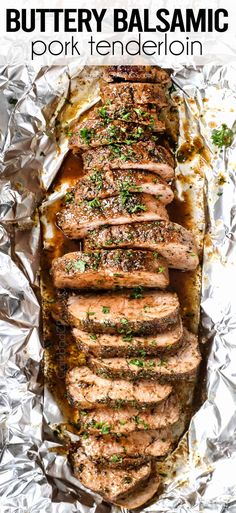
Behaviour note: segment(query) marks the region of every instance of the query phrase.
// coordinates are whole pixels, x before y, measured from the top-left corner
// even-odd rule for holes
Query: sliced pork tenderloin
[[[75,327],[91,333],[118,334],[123,335],[150,335],[154,337],[157,333],[161,333],[173,329],[179,321],[179,302],[176,293],[154,290],[156,291],[144,291],[141,298],[133,297],[128,291],[108,292],[101,294],[88,293],[83,295],[72,295],[68,298],[67,305],[67,311],[69,322]]]
[[[145,381],[135,383],[124,380],[114,380],[106,379],[93,373],[88,367],[83,366],[76,367],[68,371],[66,379],[67,397],[70,403],[75,407],[86,409],[103,408],[105,405],[119,410],[125,406],[131,406],[141,410],[153,407],[168,398],[172,391],[172,387],[168,384],[161,384],[157,382]]]
[[[150,252],[130,250],[117,250],[105,250],[89,252],[84,252],[80,251],[66,254],[54,260],[52,264],[52,274],[54,286],[60,288],[87,289],[113,289],[119,287],[124,287],[129,288],[138,286],[147,287],[157,287],[164,290],[169,284],[168,268],[163,258],[157,257],[154,253]]]
[[[57,216],[57,223],[67,237],[74,239],[85,237],[88,231],[108,224],[114,225],[118,224],[131,223],[139,221],[162,220],[168,220],[168,215],[166,210],[162,203],[152,195],[138,193],[136,194],[133,193],[124,198],[122,194],[118,196],[99,200],[96,198],[90,201],[82,199],[75,204],[70,204],[60,211]]]
[[[192,233],[180,225],[167,221],[156,221],[154,222],[136,223],[124,225],[105,227],[88,232],[85,243],[85,249],[90,250],[96,248],[127,248],[144,249],[156,252],[165,258],[169,267],[186,271],[195,269],[199,262],[198,254],[195,242]]]

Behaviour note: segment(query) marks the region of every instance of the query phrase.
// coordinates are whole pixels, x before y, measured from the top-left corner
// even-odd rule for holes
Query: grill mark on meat
[[[110,66],[106,67],[103,73],[103,79],[107,82],[118,82],[122,81],[133,82],[144,82],[157,83],[164,87],[168,86],[171,82],[169,74],[164,70],[156,66],[151,67],[147,66],[138,65],[138,66],[121,65],[119,66]]]
[[[152,335],[172,329],[176,325],[179,320],[179,302],[176,293],[161,291],[145,291],[141,298],[132,298],[129,292],[123,291],[100,294],[87,294],[74,296],[70,296],[67,303],[67,310],[70,323],[77,328],[94,333],[102,333],[128,335]],[[104,313],[103,306],[109,306],[109,312]]]
[[[176,350],[180,346],[183,334],[183,327],[180,317],[177,325],[170,331],[147,337],[134,337],[131,335],[126,336],[118,335],[111,335],[107,334],[103,335],[92,335],[75,328],[72,331],[79,349],[80,350],[88,354],[93,354],[94,356],[107,357],[122,356],[120,357],[131,356],[142,356],[145,352],[145,355],[169,354]]]
[[[160,108],[166,107],[168,104],[167,98],[164,89],[157,84],[143,83],[114,83],[112,84],[105,84],[101,86],[100,94],[103,102],[109,101],[113,104],[120,105],[135,105],[156,104]]]
[[[95,464],[82,453],[80,447],[74,444],[71,449],[69,458],[72,466],[74,474],[81,482],[84,486],[95,492],[99,493],[110,501],[116,501],[123,497],[128,493],[130,493],[148,479],[151,473],[152,467],[150,463],[143,465],[139,468],[129,469],[129,479],[126,479],[127,475],[127,469],[112,468],[104,466],[102,467]]]
[[[86,200],[82,200],[76,204],[65,206],[63,210],[57,214],[57,223],[68,238],[83,238],[89,230],[108,224],[112,225],[117,224],[131,223],[141,221],[159,220],[161,219],[168,220],[168,215],[165,208],[158,199],[151,195],[138,193],[132,193],[126,199],[121,195],[114,197],[99,200],[95,199],[90,202]]]
[[[183,344],[174,355],[170,355],[164,359],[160,358],[150,358],[146,357],[137,359],[129,359],[122,358],[102,359],[91,356],[88,365],[92,370],[100,375],[104,373],[110,378],[137,379],[143,378],[145,379],[174,380],[190,379],[195,378],[200,364],[201,359],[198,344],[198,340],[196,336],[184,329]]]
[[[127,195],[131,192],[140,192],[157,196],[159,201],[165,205],[171,202],[174,198],[174,194],[170,186],[156,174],[152,172],[141,170],[115,170],[111,169],[97,170],[95,169],[80,180],[75,189],[75,202],[80,201],[81,196],[86,199],[91,200],[95,198],[105,198],[115,196],[120,194]]]
[[[100,248],[127,248],[144,249],[158,252],[162,256],[167,260],[168,267],[184,270],[192,270],[196,268],[199,262],[197,251],[193,235],[183,227],[175,223],[163,221],[158,222],[136,223],[129,225],[125,225],[106,227],[88,232],[85,244],[85,249]]]
[[[54,286],[60,288],[89,289],[110,289],[120,287],[126,287],[128,288],[137,286],[166,288],[169,283],[168,269],[163,258],[157,257],[151,252],[128,250],[102,250],[88,253],[80,251],[66,254],[59,258],[55,259],[52,264],[52,273]]]
[[[81,430],[91,433],[100,434],[104,431],[119,434],[125,434],[136,431],[141,431],[162,429],[175,424],[179,420],[181,411],[177,396],[171,395],[167,400],[149,410],[141,411],[131,406],[127,406],[117,410],[105,406],[99,409],[95,409],[91,411],[85,411],[81,417],[80,424]]]
[[[172,391],[172,387],[168,384],[163,385],[156,382],[142,381],[142,383],[135,382],[135,383],[124,380],[109,380],[95,374],[87,367],[76,367],[68,371],[66,378],[66,384],[68,399],[73,406],[85,409],[91,409],[103,407],[105,405],[115,408],[119,410],[126,405],[135,407],[137,409],[146,409],[154,406],[168,398]]]
[[[131,145],[118,144],[120,145],[110,145],[89,150],[83,153],[82,157],[85,170],[110,168],[119,169],[140,169],[152,171],[156,173],[165,180],[172,180],[174,177],[174,158],[168,149],[151,141],[147,142],[141,141]]]
[[[139,466],[153,459],[161,458],[167,455],[171,448],[173,443],[171,430],[167,428],[162,430],[152,430],[141,432],[133,432],[128,434],[117,436],[113,434],[102,435],[104,436],[90,434],[86,439],[81,438],[80,445],[81,449],[87,457],[96,463],[109,465],[111,467],[116,467],[120,468],[127,467]]]

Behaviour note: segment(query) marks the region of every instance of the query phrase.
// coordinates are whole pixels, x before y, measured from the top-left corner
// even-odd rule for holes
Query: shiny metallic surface
[[[2,450],[0,464],[0,477],[1,513],[90,513],[119,509],[103,503],[100,497],[86,491],[73,476],[64,454],[55,451],[59,444],[52,427],[64,421],[51,393],[43,386],[41,367],[43,353],[40,330],[39,259],[41,244],[38,210],[67,150],[67,137],[56,140],[54,127],[55,121],[72,90],[74,103],[69,114],[69,121],[98,100],[97,79],[101,71],[95,68],[89,74],[80,67],[52,66],[36,71],[29,66],[4,67],[0,71],[0,258],[0,428]],[[195,224],[193,228],[201,251],[205,233],[201,306],[202,310],[201,321],[205,342],[210,352],[207,365],[206,399],[191,421],[188,436],[184,436],[178,448],[163,465],[165,471],[163,495],[144,511],[163,513],[169,511],[179,513],[236,511],[236,483],[235,479],[236,457],[236,303],[235,299],[236,265],[236,139],[231,147],[220,151],[211,143],[212,129],[224,123],[235,130],[236,112],[236,70],[231,66],[206,65],[202,68],[179,68],[172,74],[177,89],[173,94],[180,113],[180,146],[185,138],[184,126],[187,120],[191,140],[196,135],[201,136],[209,156],[197,155],[194,161],[178,165],[176,172],[178,195],[188,194],[192,202]],[[82,95],[87,86],[87,101]]]

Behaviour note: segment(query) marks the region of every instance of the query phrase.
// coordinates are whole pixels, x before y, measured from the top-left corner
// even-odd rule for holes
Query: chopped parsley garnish
[[[223,124],[218,128],[213,130],[211,138],[213,143],[220,148],[227,147],[231,146],[232,142],[233,142],[234,134],[232,130],[225,124]]]
[[[93,209],[94,208],[99,208],[101,207],[101,203],[100,200],[99,200],[96,198],[92,199],[94,200],[88,201],[87,202],[87,203],[89,207],[89,208]]]
[[[130,298],[134,299],[138,299],[143,298],[143,288],[144,287],[139,286],[135,287],[132,291],[130,295]]]
[[[92,136],[93,138],[94,131],[92,129],[88,129],[84,127],[84,128],[81,129],[79,133],[80,133],[80,136],[85,143],[88,144],[90,143]]]
[[[109,434],[110,432],[110,426],[106,425],[102,427],[101,430],[101,434],[105,435],[103,434]]]
[[[106,124],[107,123],[111,120],[110,119],[108,115],[107,110],[105,106],[104,106],[99,109],[98,110],[99,115],[103,120]]]
[[[120,117],[124,120],[129,120],[131,113],[128,111],[124,109],[124,110],[120,112]]]
[[[159,273],[163,273],[165,270],[165,268],[161,266],[162,267],[159,267],[157,272]]]
[[[131,342],[133,339],[133,335],[131,334],[127,335],[126,335],[122,337],[122,340],[125,342]]]
[[[81,260],[78,260],[73,263],[73,267],[77,270],[81,271],[79,272],[84,272],[86,268],[86,262],[85,262]]]
[[[167,360],[161,359],[160,360],[160,361],[158,365],[159,367],[166,366],[167,362]]]
[[[114,463],[122,463],[123,459],[120,455],[114,455],[110,457],[110,461]]]
[[[74,193],[71,191],[69,191],[65,194],[64,199],[64,200],[66,204],[70,204],[74,202]]]
[[[106,314],[110,313],[110,307],[104,306],[102,307],[102,311],[105,315]]]
[[[97,339],[97,335],[95,334],[91,334],[89,335],[90,339],[95,340]]]
[[[129,361],[130,366],[131,365],[134,365],[138,367],[143,367],[144,365],[144,364],[143,360],[139,359],[133,359]]]
[[[134,205],[131,209],[131,213],[135,213],[141,211],[146,211],[147,209],[147,207],[145,205],[140,203],[141,204],[138,204]]]
[[[141,357],[145,357],[147,354],[145,350],[140,350],[139,353]]]
[[[77,260],[75,261],[71,261],[66,264],[65,269],[67,273],[68,273],[73,270],[79,270],[81,272],[85,272],[86,266],[86,262],[85,262],[82,260]]]
[[[93,182],[93,184],[95,184],[97,191],[100,191],[102,188],[103,184],[102,173],[99,171],[95,170],[89,177],[89,180]]]

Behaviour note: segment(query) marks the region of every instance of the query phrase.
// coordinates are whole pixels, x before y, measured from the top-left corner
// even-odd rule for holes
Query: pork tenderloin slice
[[[105,84],[101,86],[100,93],[101,98],[104,103],[109,102],[112,104],[124,106],[125,105],[134,105],[138,107],[139,105],[152,104],[156,104],[160,108],[166,107],[168,103],[167,97],[164,88],[158,84],[144,83],[114,83],[110,84]]]
[[[130,469],[128,475],[126,469],[106,467],[107,466],[99,466],[95,464],[90,460],[81,451],[81,447],[74,445],[71,449],[69,458],[72,466],[75,477],[79,479],[83,486],[101,495],[111,502],[116,501],[120,498],[131,492],[141,485],[150,475],[152,467],[150,463],[141,466],[140,468]]]
[[[120,65],[116,66],[106,66],[103,73],[103,79],[107,82],[118,82],[122,81],[129,82],[144,82],[157,83],[164,87],[169,85],[171,82],[169,74],[163,69],[156,66],[148,66],[138,65],[134,66],[124,65]]]
[[[87,354],[93,354],[94,356],[105,357],[110,357],[119,356],[123,357],[128,356],[138,356],[164,354],[169,354],[176,350],[180,346],[183,333],[183,327],[180,317],[176,325],[169,331],[152,336],[142,337],[133,336],[132,334],[127,335],[91,334],[75,328],[72,331],[74,338],[79,349]],[[133,292],[137,295],[140,291]]]
[[[114,225],[119,224],[131,223],[139,221],[162,220],[168,220],[168,215],[166,210],[162,203],[152,195],[138,193],[134,193],[125,198],[121,195],[100,200],[96,198],[90,201],[84,200],[71,205],[66,206],[57,215],[57,223],[67,237],[75,239],[85,237],[88,231],[108,224]]]
[[[87,118],[96,120],[98,119],[104,123],[104,126],[110,122],[117,120],[120,122],[124,122],[128,124],[133,123],[143,126],[150,126],[154,132],[163,133],[165,130],[165,121],[163,118],[162,111],[158,112],[155,106],[149,104],[136,107],[128,105],[126,106],[122,105],[110,104],[100,105],[100,106],[92,111]]]
[[[168,184],[154,173],[149,171],[139,170],[102,169],[98,170],[95,169],[80,180],[76,187],[75,194],[75,202],[80,201],[81,197],[90,200],[96,198],[106,198],[122,194],[123,196],[127,195],[131,192],[140,192],[157,196],[159,201],[165,205],[171,202],[174,198],[174,194],[169,184]]]
[[[133,298],[129,291],[109,292],[101,294],[86,294],[69,297],[67,303],[67,310],[69,322],[75,327],[91,333],[118,334],[123,336],[128,335],[152,335],[154,338],[157,333],[165,332],[172,329],[179,321],[179,302],[176,293],[154,290],[156,291],[145,291],[140,298]],[[109,307],[109,311],[104,310],[104,306]]]
[[[134,490],[129,494],[122,498],[118,499],[118,502],[115,501],[115,504],[128,510],[133,510],[139,508],[144,505],[152,499],[153,499],[158,490],[160,486],[160,477],[158,473],[158,469],[155,468],[156,464],[152,464],[153,469],[150,476],[147,481],[145,481],[142,483]]]
[[[157,174],[163,179],[168,181],[174,179],[174,159],[170,151],[166,147],[159,145],[152,141],[147,142],[141,141],[131,145],[117,144],[110,145],[89,150],[84,152],[82,156],[84,167],[85,170],[102,169],[105,167],[115,169],[141,169],[155,172]]]
[[[116,250],[108,250],[94,251],[89,253],[80,251],[66,254],[52,261],[52,274],[54,286],[60,288],[87,289],[110,289],[120,287],[124,287],[129,288],[138,286],[147,287],[157,287],[161,289],[165,289],[169,283],[168,269],[163,258],[157,257],[155,253],[142,251],[128,250]]]
[[[164,457],[170,450],[172,446],[172,434],[170,429],[167,428],[162,430],[152,430],[139,432],[135,431],[128,434],[117,436],[113,434],[97,435],[90,434],[84,439],[82,436],[80,443],[81,449],[87,457],[96,463],[108,465],[112,467],[126,467],[139,466],[153,459]]]
[[[86,121],[95,123],[98,121],[103,124],[104,127],[110,123],[116,122],[130,124],[137,124],[142,126],[143,128],[148,127],[154,132],[163,133],[165,130],[165,122],[163,112],[157,110],[155,105],[148,104],[137,107],[129,105],[118,105],[107,103],[105,105],[100,102],[97,107],[90,110],[84,119]],[[80,120],[76,120],[72,127],[73,131],[80,127]]]
[[[177,350],[176,354],[163,358],[156,357],[154,358],[146,358],[148,357],[130,359],[120,358],[104,358],[102,359],[91,356],[88,364],[93,371],[100,375],[104,374],[110,378],[135,379],[157,379],[165,381],[193,379],[195,377],[199,367],[201,359],[198,344],[198,340],[196,336],[184,329],[183,343],[181,347]]]
[[[101,408],[105,405],[119,410],[125,406],[131,405],[137,409],[146,409],[154,406],[168,398],[172,391],[171,385],[167,384],[163,385],[155,382],[145,381],[135,383],[123,380],[109,380],[96,375],[87,367],[76,367],[68,371],[66,379],[67,396],[72,405],[83,409],[88,409]]]
[[[69,147],[73,150],[77,149],[86,150],[89,148],[94,148],[111,144],[124,143],[129,145],[140,140],[145,141],[156,140],[158,136],[153,134],[152,124],[148,125],[144,125],[133,123],[126,123],[125,121],[117,120],[109,121],[111,122],[105,124],[101,119],[89,118],[81,122],[75,124],[73,128],[72,135],[69,140]]]
[[[91,433],[100,434],[106,433],[125,434],[137,431],[141,431],[161,429],[165,428],[178,422],[181,411],[179,401],[175,395],[171,395],[167,400],[152,408],[147,410],[141,411],[131,406],[122,407],[121,409],[117,410],[113,408],[105,406],[103,408],[95,409],[91,411],[82,411],[80,415],[80,426],[81,430]]]
[[[186,271],[195,269],[199,262],[196,245],[194,239],[193,234],[179,224],[166,221],[156,221],[154,222],[136,223],[124,225],[105,227],[88,232],[85,243],[85,249],[90,250],[94,248],[127,248],[144,249],[154,251],[158,253],[165,258],[169,267]]]

